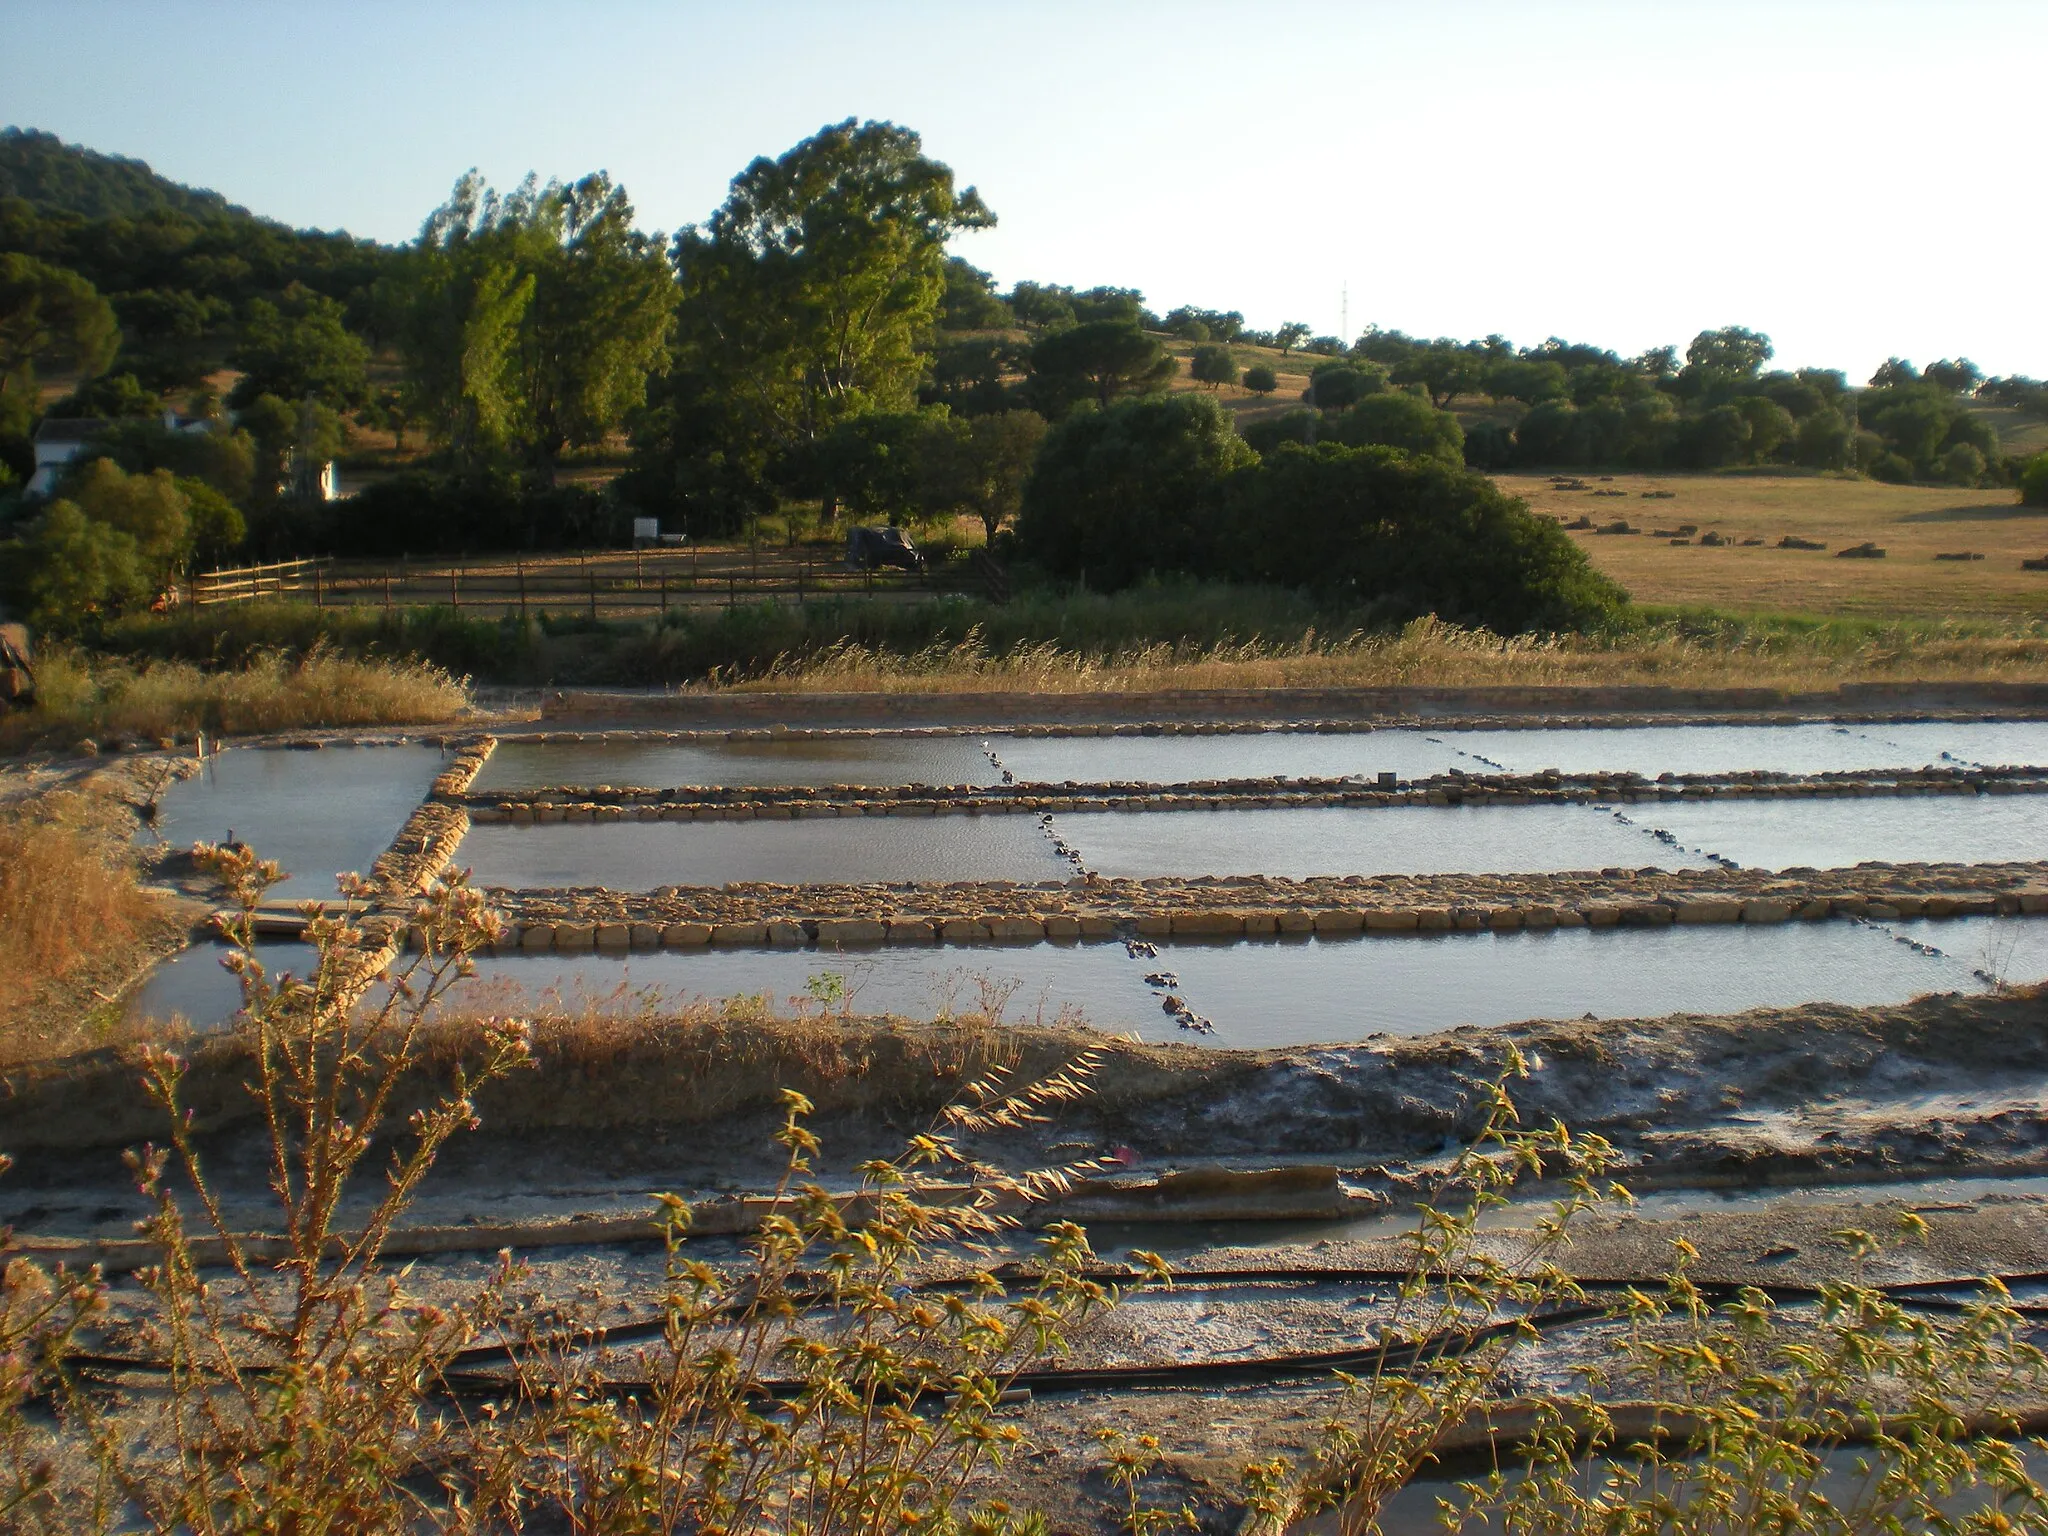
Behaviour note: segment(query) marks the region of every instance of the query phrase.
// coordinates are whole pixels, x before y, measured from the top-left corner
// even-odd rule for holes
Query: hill
[[[245,212],[214,191],[190,188],[160,176],[141,160],[103,154],[77,145],[67,145],[51,133],[11,126],[0,129],[0,198],[20,197],[45,210],[69,212],[88,218],[133,217],[165,209],[200,217]]]

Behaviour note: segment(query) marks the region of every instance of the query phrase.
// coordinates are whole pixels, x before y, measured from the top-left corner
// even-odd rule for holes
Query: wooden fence
[[[1000,569],[986,561],[920,573],[891,569],[860,571],[802,552],[712,548],[432,563],[305,560],[219,571],[191,578],[189,600],[197,607],[258,599],[363,608],[442,607],[487,617],[540,616],[628,617],[769,601],[797,603],[856,596],[910,602],[966,590],[1001,600],[1009,594]]]

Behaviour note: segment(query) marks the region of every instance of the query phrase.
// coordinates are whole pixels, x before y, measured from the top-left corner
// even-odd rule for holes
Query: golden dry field
[[[1957,490],[1803,475],[1588,475],[1583,490],[1565,490],[1539,474],[1501,474],[1496,482],[1537,510],[1570,522],[1583,516],[1603,525],[1623,519],[1643,532],[1625,535],[1572,532],[1599,568],[1621,582],[1640,603],[1710,607],[1741,613],[1793,613],[1835,617],[2016,620],[2048,618],[2048,571],[2021,570],[2021,560],[2048,556],[2048,510],[2021,507],[2013,490]],[[1886,549],[1883,559],[1838,558],[1838,551],[1868,541]],[[1776,548],[1787,534],[1827,545],[1820,552]],[[1670,537],[1686,524],[1697,526],[1690,542],[1675,545]],[[1713,531],[1731,542],[1719,547],[1700,545],[1698,536]],[[1943,553],[1981,553],[1982,560],[1936,560]],[[1669,491],[1670,499],[1645,499],[1653,491]]]

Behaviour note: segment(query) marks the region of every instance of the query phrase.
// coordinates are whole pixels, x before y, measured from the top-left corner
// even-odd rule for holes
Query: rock
[[[698,922],[678,922],[668,924],[661,929],[661,942],[666,947],[684,948],[701,946],[712,942],[713,930],[711,925]]]
[[[872,945],[885,943],[888,937],[888,929],[884,923],[868,919],[850,918],[821,918],[815,924],[817,941],[821,945]]]

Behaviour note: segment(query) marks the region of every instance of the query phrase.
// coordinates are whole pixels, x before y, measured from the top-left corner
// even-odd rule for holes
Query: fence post
[[[664,618],[668,611],[669,603],[669,579],[665,570],[660,577],[660,611]]]
[[[593,622],[598,618],[597,599],[597,580],[594,568],[589,567],[586,561],[586,570],[588,574],[589,617]]]
[[[315,600],[316,609],[324,606],[324,593],[321,567],[316,563],[313,568]]]
[[[527,595],[526,580],[522,561],[516,563],[519,609],[520,616],[523,622],[527,616]]]
[[[736,604],[736,576],[728,575],[728,610],[733,609]]]
[[[459,612],[460,601],[459,596],[459,573],[458,568],[451,566],[449,578],[451,591],[451,607],[453,611]]]
[[[384,611],[388,619],[392,609],[392,574],[388,565],[383,574]]]
[[[805,600],[805,580],[808,562],[806,557],[800,561],[797,583],[797,594],[800,608],[804,606]]]

